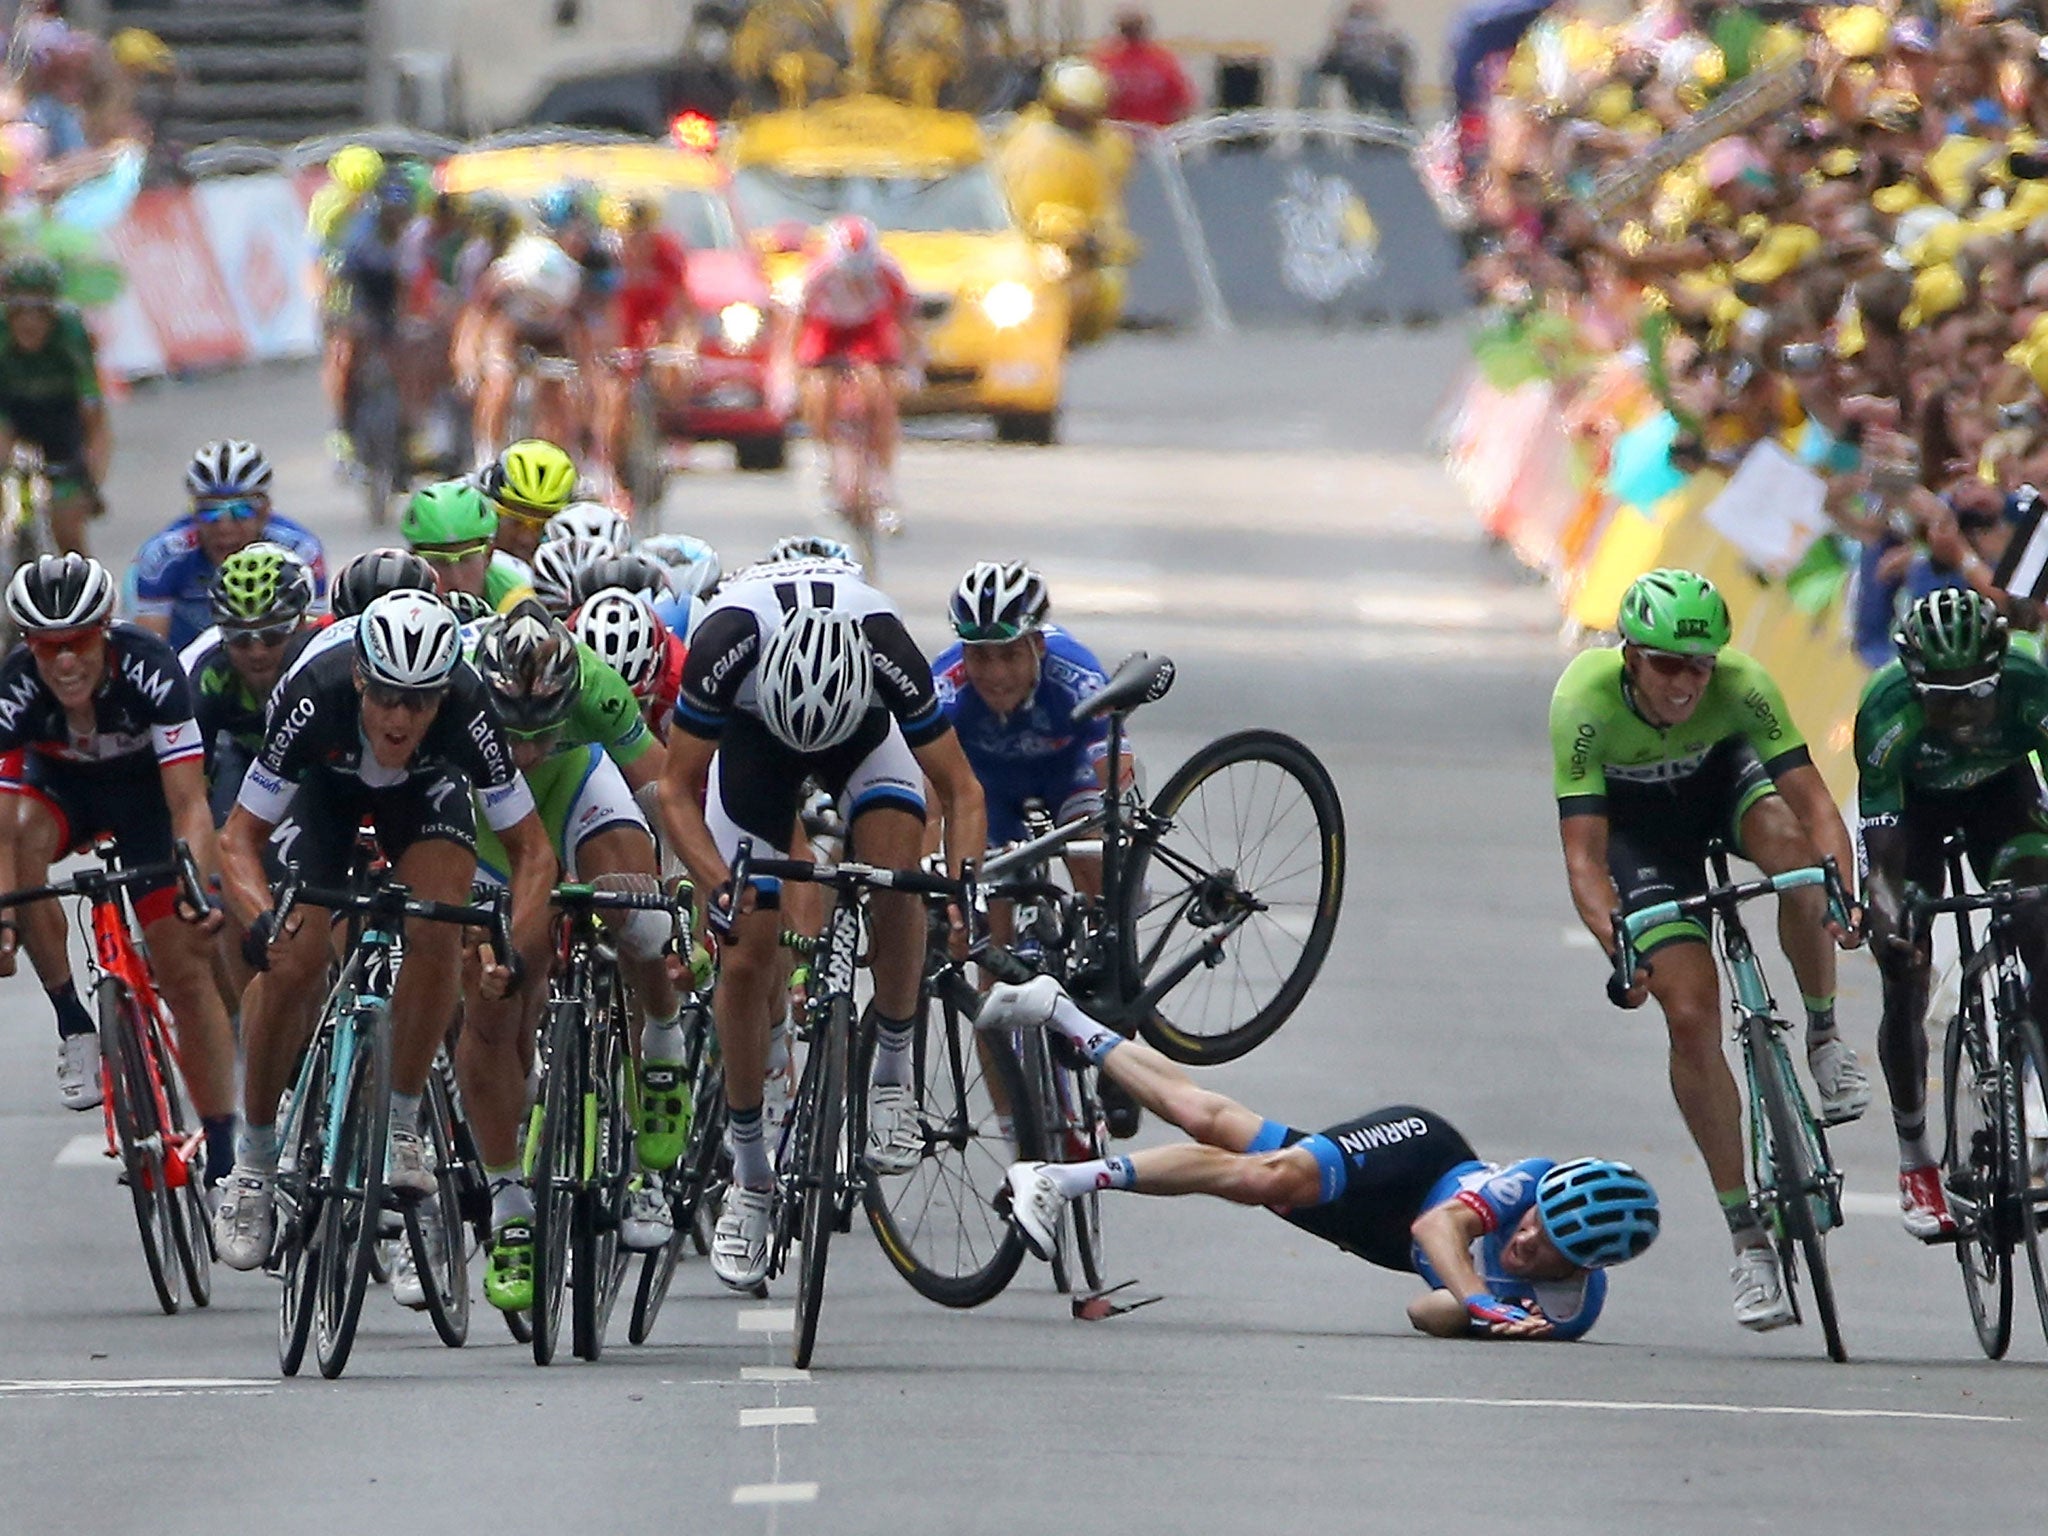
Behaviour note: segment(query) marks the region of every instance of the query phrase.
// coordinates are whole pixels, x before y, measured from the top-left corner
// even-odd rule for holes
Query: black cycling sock
[[[48,989],[48,995],[55,1012],[60,1039],[96,1032],[96,1025],[80,1001],[73,982],[67,979],[60,987]]]
[[[235,1163],[237,1117],[233,1114],[203,1117],[202,1123],[206,1142],[204,1183],[209,1187],[218,1184],[231,1173]]]

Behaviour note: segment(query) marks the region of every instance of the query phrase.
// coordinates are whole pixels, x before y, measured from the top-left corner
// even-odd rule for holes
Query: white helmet
[[[959,639],[970,645],[1009,642],[1042,626],[1050,606],[1044,582],[1037,572],[1020,562],[998,563],[985,561],[978,563],[962,577],[949,603],[949,617]]]
[[[865,634],[855,615],[822,608],[798,607],[763,646],[755,678],[758,703],[763,720],[774,735],[793,750],[807,754],[822,752],[846,742],[854,733],[873,701],[874,665]]]
[[[398,590],[377,597],[361,613],[354,637],[357,666],[367,682],[408,690],[437,689],[447,684],[461,655],[460,626],[453,612],[433,595],[411,590]]]
[[[572,502],[548,520],[542,531],[542,541],[581,539],[602,547],[604,555],[617,555],[625,552],[632,545],[632,529],[630,521],[617,511],[601,502],[584,500]]]
[[[186,473],[187,491],[195,501],[267,495],[272,479],[272,468],[262,450],[252,442],[245,440],[215,440],[202,445],[193,455]]]
[[[608,588],[592,594],[581,606],[570,626],[575,637],[611,666],[643,701],[653,692],[667,648],[666,632],[645,596],[619,588]]]
[[[839,539],[819,534],[786,535],[776,540],[760,564],[767,565],[810,560],[831,560],[860,568],[861,562],[852,547]]]
[[[580,572],[598,560],[609,558],[611,551],[601,542],[578,535],[545,540],[536,549],[530,565],[534,593],[551,614],[565,618],[574,607],[576,581]]]
[[[658,535],[641,542],[641,551],[661,561],[670,568],[672,583],[680,594],[708,599],[717,587],[722,576],[722,564],[716,550],[706,542],[688,535]]]
[[[18,566],[6,589],[5,604],[9,617],[22,632],[82,629],[105,624],[112,613],[116,598],[115,582],[99,561],[76,553],[60,555],[46,555]]]

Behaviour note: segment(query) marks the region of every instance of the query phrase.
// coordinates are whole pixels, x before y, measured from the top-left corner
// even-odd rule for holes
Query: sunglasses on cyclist
[[[38,659],[51,659],[59,655],[88,653],[104,639],[104,631],[96,626],[76,630],[31,632],[25,638],[31,652]]]
[[[196,519],[203,523],[215,523],[223,520],[244,521],[253,519],[261,515],[263,509],[256,501],[246,498],[227,498],[195,502],[193,511]]]
[[[1995,696],[1999,685],[1999,676],[1993,675],[1968,681],[1951,683],[1940,683],[1917,681],[1914,686],[1917,693],[1924,697],[1931,696],[1944,700],[1957,700],[1961,699],[1982,700]]]
[[[381,709],[405,711],[409,713],[424,713],[438,706],[447,692],[445,687],[415,689],[398,687],[376,682],[366,682],[363,691],[365,701]]]
[[[1708,675],[1714,671],[1717,659],[1713,656],[1674,653],[1638,647],[1636,652],[1646,667],[1653,675],[1670,681],[1688,674]]]
[[[490,548],[489,540],[479,540],[468,543],[444,546],[414,546],[412,552],[420,558],[433,564],[453,565],[487,553]]]
[[[558,509],[551,510],[527,507],[523,504],[493,496],[492,503],[500,513],[520,523],[536,527],[545,525],[555,516]]]
[[[284,645],[299,628],[299,621],[292,620],[264,626],[229,630],[224,635],[225,644],[232,649],[244,649],[258,646],[275,647]]]
[[[955,624],[956,635],[965,645],[1001,644],[1016,640],[1027,632],[1022,627],[1012,624],[999,622],[985,626]]]

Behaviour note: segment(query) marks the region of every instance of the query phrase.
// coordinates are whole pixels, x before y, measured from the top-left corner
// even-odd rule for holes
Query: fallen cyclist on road
[[[1381,1268],[1418,1274],[1431,1288],[1407,1306],[1411,1325],[1434,1336],[1576,1339],[1592,1328],[1605,1302],[1607,1267],[1638,1257],[1655,1240],[1661,1222],[1656,1194],[1647,1181],[1627,1164],[1583,1158],[1560,1162],[1533,1157],[1502,1165],[1482,1162],[1457,1129],[1433,1112],[1406,1104],[1377,1109],[1313,1134],[1295,1129],[1194,1084],[1185,1072],[1147,1044],[1125,1038],[1088,1016],[1050,976],[995,987],[984,1001],[978,1024],[986,1030],[1050,1029],[1159,1118],[1187,1132],[1195,1142],[1078,1163],[1018,1162],[1009,1169],[1004,1187],[1012,1218],[1033,1251],[1044,1258],[1054,1250],[1063,1201],[1097,1190],[1126,1190],[1155,1195],[1207,1194],[1239,1204],[1266,1206],[1292,1224]]]

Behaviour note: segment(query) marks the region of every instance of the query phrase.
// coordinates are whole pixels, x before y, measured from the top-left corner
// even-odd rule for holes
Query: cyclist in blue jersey
[[[185,476],[192,510],[142,545],[126,576],[126,605],[136,622],[182,650],[213,624],[212,593],[220,568],[230,556],[261,540],[280,545],[302,560],[312,574],[317,597],[324,600],[327,581],[323,547],[314,532],[271,511],[272,468],[260,448],[246,440],[216,440],[195,451]]]
[[[1435,1336],[1576,1339],[1593,1327],[1605,1303],[1607,1267],[1638,1256],[1656,1239],[1660,1218],[1656,1194],[1647,1181],[1627,1164],[1587,1158],[1484,1163],[1456,1129],[1432,1111],[1409,1105],[1389,1105],[1311,1134],[1271,1120],[1195,1083],[1161,1053],[1095,1022],[1049,977],[995,987],[984,1001],[978,1023],[987,1030],[1048,1029],[1194,1142],[1079,1163],[1013,1163],[1000,1198],[1028,1245],[1043,1258],[1054,1251],[1063,1202],[1091,1192],[1121,1189],[1156,1195],[1209,1194],[1238,1204],[1266,1206],[1294,1225],[1384,1269],[1414,1273],[1430,1288],[1407,1306],[1412,1326]]]
[[[1107,726],[1102,720],[1075,721],[1074,708],[1107,683],[1106,673],[1091,651],[1048,621],[1049,598],[1041,575],[1021,563],[981,562],[963,576],[950,601],[950,619],[959,641],[935,659],[934,674],[940,700],[984,789],[991,845],[1020,841],[1025,835],[1024,812],[1029,801],[1041,802],[1059,823],[1085,816],[1100,807],[1107,777]],[[1100,860],[1073,859],[1069,866],[1077,887],[1092,894],[1100,889]]]

